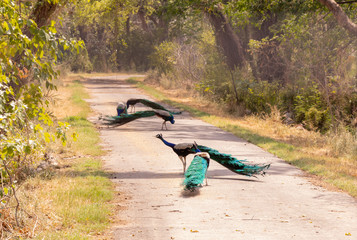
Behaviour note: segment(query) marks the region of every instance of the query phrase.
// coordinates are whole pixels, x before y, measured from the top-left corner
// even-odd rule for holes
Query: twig
[[[335,3],[342,4],[346,4],[353,3],[357,2],[357,0],[350,0],[352,1],[347,1],[337,2]]]
[[[15,210],[15,218],[17,226],[19,227],[20,225],[18,221],[18,211],[20,204],[18,199],[16,195],[16,189],[14,188],[13,181],[10,171],[8,169],[4,159],[2,159],[3,165],[5,169],[5,170],[9,176],[10,184],[10,186],[13,191],[13,195],[17,203]]]
[[[35,221],[34,227],[32,231],[32,237],[34,237],[34,233],[37,225],[38,219],[38,217],[35,213],[36,219],[36,223]]]
[[[2,240],[3,238],[3,221],[0,221],[1,237]]]

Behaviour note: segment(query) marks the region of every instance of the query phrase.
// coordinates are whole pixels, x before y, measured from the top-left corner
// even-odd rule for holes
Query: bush
[[[254,113],[269,113],[272,108],[269,106],[279,105],[279,85],[275,83],[269,83],[266,81],[256,81],[252,79],[248,80],[244,79],[240,79],[237,83],[237,89],[238,95],[240,102],[244,104],[245,108]]]
[[[154,66],[158,72],[159,76],[163,74],[168,74],[172,72],[173,72],[175,63],[176,63],[174,54],[175,44],[172,42],[163,41],[160,45],[154,47],[155,51],[148,57],[151,61],[152,66]]]
[[[331,126],[331,120],[327,105],[323,100],[321,94],[316,85],[312,85],[311,87],[305,89],[301,89],[300,94],[296,95],[295,100],[295,107],[294,109],[295,119],[298,123],[302,123],[307,129],[312,130],[318,130],[322,132],[326,132]]]

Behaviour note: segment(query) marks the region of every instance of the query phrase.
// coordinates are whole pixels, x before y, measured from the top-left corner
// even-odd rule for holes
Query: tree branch
[[[357,0],[350,0],[352,1],[348,1],[336,2],[339,4],[348,4],[357,2]]]
[[[339,24],[340,25],[348,31],[354,35],[357,36],[357,25],[350,20],[349,18],[340,6],[333,0],[319,0],[319,2],[327,7],[332,13],[336,19]]]

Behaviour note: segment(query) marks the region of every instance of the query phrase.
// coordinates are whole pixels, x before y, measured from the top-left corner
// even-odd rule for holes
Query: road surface
[[[111,150],[105,158],[105,166],[115,183],[119,192],[127,199],[122,204],[123,208],[117,213],[123,224],[113,228],[113,238],[118,240],[135,239],[177,239],[202,239],[206,240],[231,239],[257,240],[316,239],[357,239],[357,201],[345,193],[328,191],[312,184],[303,176],[303,172],[258,147],[202,121],[193,118],[187,113],[175,116],[176,124],[167,123],[169,131],[161,130],[162,119],[155,117],[140,119],[116,128],[105,128],[100,131],[105,147]],[[195,141],[199,144],[209,146],[222,152],[231,154],[239,159],[246,159],[254,163],[272,163],[265,177],[252,178],[235,174],[212,160],[208,172],[208,186],[203,186],[197,194],[189,195],[183,193],[182,183],[183,179],[181,162],[174,152],[154,136],[160,132],[168,142],[178,143]],[[90,105],[97,114],[115,115],[117,103],[133,97],[152,99],[124,81],[129,75],[117,75],[110,77],[99,77],[87,79],[83,82],[91,95]],[[188,156],[188,165],[193,156]],[[136,111],[145,109],[138,106]]]

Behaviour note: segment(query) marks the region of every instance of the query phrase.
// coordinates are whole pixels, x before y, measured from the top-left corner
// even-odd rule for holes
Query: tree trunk
[[[38,1],[35,5],[33,10],[30,16],[30,18],[34,20],[39,28],[46,25],[49,22],[50,18],[58,8],[59,5],[57,3],[53,3],[46,0],[38,0]]]
[[[245,60],[243,48],[239,38],[234,32],[230,24],[227,19],[223,14],[223,13],[218,10],[212,11],[204,11],[208,17],[210,22],[214,29],[216,41],[218,46],[220,47],[226,59],[227,64],[231,70],[245,66]]]
[[[129,14],[126,20],[126,29],[125,27],[126,31],[127,36],[130,36],[130,16]]]
[[[339,25],[340,25],[352,34],[356,36],[357,36],[357,24],[353,23],[346,14],[340,6],[333,0],[319,0],[319,2],[327,7],[332,13],[336,19]]]
[[[256,63],[257,71],[257,75],[260,80],[264,80],[269,82],[280,81],[284,79],[286,67],[282,59],[279,54],[278,49],[280,43],[276,40],[272,40],[262,46],[257,53],[257,59]],[[253,29],[253,38],[260,41],[267,37],[270,39],[275,35],[270,31],[270,27],[274,25],[278,21],[277,17],[275,13],[270,12],[264,15],[266,16],[260,16],[257,21],[261,21],[264,17],[265,19],[259,29],[255,27]]]
[[[152,35],[152,33],[146,21],[145,16],[145,11],[143,7],[140,7],[137,13],[138,16],[141,22],[142,28],[142,29],[150,35]]]

